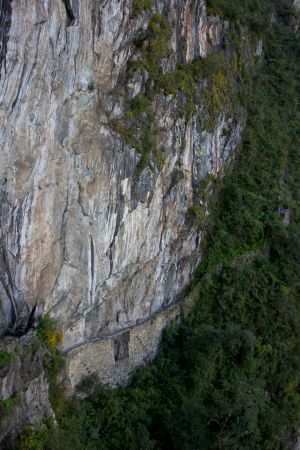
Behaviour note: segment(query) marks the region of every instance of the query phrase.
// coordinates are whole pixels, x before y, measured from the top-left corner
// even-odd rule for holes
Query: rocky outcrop
[[[142,34],[147,32],[150,18],[156,13],[166,17],[171,29],[168,38],[169,54],[160,61],[163,73],[170,73],[178,63],[184,64],[221,48],[225,27],[218,17],[207,17],[205,2],[188,0],[154,1],[151,9],[135,16],[131,1],[60,0],[56,1],[21,0],[0,2],[0,20],[3,25],[0,36],[1,100],[0,131],[0,216],[1,220],[0,283],[0,334],[22,335],[28,330],[36,315],[48,312],[60,321],[64,336],[64,351],[72,350],[78,346],[91,345],[92,340],[110,336],[139,324],[161,311],[176,300],[190,280],[201,257],[200,245],[203,232],[201,225],[187,223],[186,212],[194,204],[194,187],[209,174],[218,175],[240,141],[243,124],[223,111],[209,132],[202,125],[203,107],[199,104],[188,118],[178,114],[179,105],[176,96],[155,95],[151,106],[155,127],[155,144],[163,156],[159,164],[150,154],[146,164],[141,165],[142,156],[139,149],[129,144],[114,123],[125,115],[128,100],[144,92],[150,76],[147,70],[131,73],[128,68],[132,62],[138,60],[141,50],[136,44]]]
[[[48,383],[44,371],[44,359],[50,357],[46,350],[41,347],[33,336],[27,335],[20,339],[12,338],[6,338],[2,340],[0,350],[0,448],[6,448],[12,439],[16,438],[19,433],[27,426],[34,426],[38,424],[47,417],[55,420],[55,416],[50,404],[48,396]],[[7,361],[4,361],[6,356]]]

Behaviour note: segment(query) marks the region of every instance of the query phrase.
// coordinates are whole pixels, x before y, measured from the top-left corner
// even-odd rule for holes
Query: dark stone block
[[[119,361],[124,360],[129,358],[129,349],[130,335],[130,331],[127,331],[122,334],[116,337],[114,341],[114,355],[115,361]]]

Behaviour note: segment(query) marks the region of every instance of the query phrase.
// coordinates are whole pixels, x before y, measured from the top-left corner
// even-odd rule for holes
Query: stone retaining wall
[[[124,331],[112,336],[93,342],[87,343],[68,352],[67,369],[67,374],[72,390],[82,378],[96,372],[102,383],[113,387],[127,381],[130,375],[136,367],[144,365],[155,357],[159,346],[163,329],[175,320],[179,320],[181,308],[180,304],[176,304],[165,309],[151,319],[129,330]]]

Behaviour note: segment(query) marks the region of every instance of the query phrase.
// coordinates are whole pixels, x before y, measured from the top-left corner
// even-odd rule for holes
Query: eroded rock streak
[[[131,1],[125,0],[97,1],[93,0],[61,1],[18,0],[14,2],[1,0],[0,66],[1,70],[0,90],[1,102],[0,129],[0,218],[1,222],[0,283],[0,333],[23,333],[27,328],[33,313],[49,312],[58,319],[63,329],[65,351],[97,337],[106,336],[139,323],[176,300],[189,281],[200,259],[201,227],[187,224],[186,214],[193,201],[193,186],[209,173],[218,175],[240,140],[242,124],[222,115],[213,131],[207,133],[201,125],[202,108],[198,105],[195,112],[187,121],[175,114],[176,97],[157,95],[152,107],[157,129],[157,145],[164,150],[164,164],[159,168],[151,163],[138,172],[137,167],[141,157],[136,149],[125,143],[123,136],[112,126],[113,120],[124,115],[126,99],[144,91],[146,79],[145,74],[130,78],[127,71],[128,63],[136,54],[135,39],[138,31],[147,29],[150,15],[156,12],[166,15],[172,25],[169,39],[170,55],[163,63],[165,73],[172,71],[178,62],[183,64],[220,47],[224,25],[218,18],[208,18],[204,1],[178,0],[153,2],[152,10],[133,18]],[[121,344],[115,351],[118,356],[127,354]]]

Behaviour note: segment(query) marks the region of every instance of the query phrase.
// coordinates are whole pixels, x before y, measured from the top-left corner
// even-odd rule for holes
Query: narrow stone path
[[[87,338],[83,341],[73,345],[63,351],[63,353],[67,354],[78,348],[88,344],[97,342],[110,339],[114,337],[122,334],[127,331],[129,331],[135,328],[143,325],[148,322],[152,320],[167,310],[172,308],[177,307],[182,299],[181,295],[176,301],[168,305],[161,308],[151,315],[135,324],[123,328],[111,333],[102,336],[98,336],[94,338],[89,339]]]

